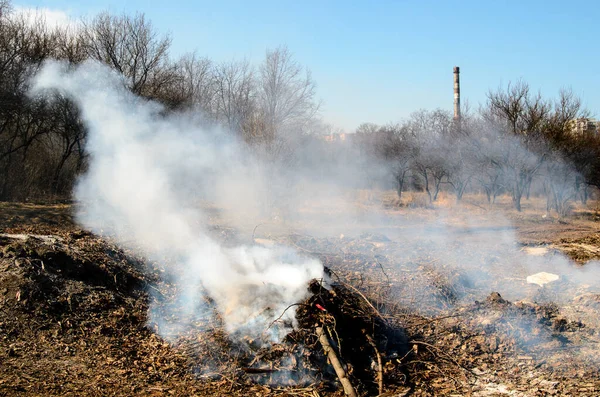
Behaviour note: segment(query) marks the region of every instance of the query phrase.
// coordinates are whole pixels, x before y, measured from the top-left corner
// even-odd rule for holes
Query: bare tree
[[[244,133],[244,127],[256,108],[255,103],[254,74],[252,69],[247,61],[239,61],[237,62],[228,62],[217,65],[214,70],[215,98],[215,113],[218,119],[224,123],[230,130],[240,133]]]
[[[502,161],[502,164],[498,164],[504,172],[504,179],[507,188],[511,193],[514,205],[517,210],[521,212],[521,200],[524,194],[529,198],[531,185],[535,176],[544,160],[549,154],[547,145],[542,144],[552,108],[551,103],[543,99],[540,93],[532,95],[529,85],[521,80],[514,84],[509,83],[505,90],[500,87],[497,91],[488,93],[487,109],[482,112],[492,127],[501,132],[513,134],[517,139],[506,139],[503,154],[495,161]]]
[[[502,148],[501,165],[504,171],[504,180],[509,191],[510,191],[513,203],[518,212],[522,210],[521,202],[523,195],[527,193],[534,177],[538,172],[546,160],[549,153],[546,142],[542,138],[537,138],[535,143],[532,140],[527,140],[527,144],[517,137],[505,136],[502,143]],[[534,143],[537,148],[532,150]]]
[[[527,104],[527,100],[530,90],[529,85],[519,80],[516,84],[509,83],[506,90],[500,88],[494,92],[490,91],[488,94],[488,117],[492,121],[499,121],[505,123],[503,127],[514,134],[520,133],[524,130],[523,117]]]
[[[432,111],[422,110],[416,112],[412,114],[407,124],[408,131],[415,137],[417,149],[414,164],[415,173],[421,177],[425,189],[431,203],[437,200],[442,184],[448,182],[449,174],[449,163],[447,159],[449,146],[447,141],[453,128],[453,121],[451,115],[447,112],[441,109],[437,109]]]
[[[85,40],[85,35],[82,34],[81,27],[75,25],[59,28],[57,28],[57,39],[56,58],[65,60],[72,64],[77,64],[82,62],[88,58],[87,49],[87,44]]]
[[[269,133],[274,136],[278,132],[286,130],[300,130],[318,113],[319,105],[315,100],[316,85],[309,71],[304,69],[293,59],[292,55],[286,47],[280,47],[274,50],[267,51],[265,60],[259,69],[259,82],[258,93],[259,105],[264,116]]]
[[[61,96],[57,96],[51,103],[52,107],[52,114],[55,119],[54,124],[53,133],[49,135],[49,140],[52,144],[52,152],[57,154],[57,159],[52,176],[50,189],[53,195],[57,195],[65,191],[65,186],[69,186],[73,178],[81,169],[86,156],[83,152],[84,142],[87,136],[87,131],[84,127],[80,119],[78,110],[73,102]],[[62,177],[67,162],[73,157],[77,157],[72,175],[64,181]]]
[[[470,135],[474,138],[473,145],[474,143],[473,155],[474,179],[478,181],[485,193],[489,204],[493,205],[498,195],[505,189],[504,174],[502,163],[502,142],[501,137],[494,128],[481,119],[476,128],[475,127]]]
[[[9,0],[0,0],[0,21],[7,17],[5,16],[13,9]]]
[[[213,83],[213,66],[211,60],[207,58],[200,57],[195,53],[189,53],[184,55],[176,62],[175,67],[177,78],[174,88],[179,92],[186,106],[192,109],[202,111],[207,115],[211,115],[213,108],[215,93],[215,86]]]
[[[573,138],[572,124],[576,119],[589,117],[589,111],[584,109],[580,98],[574,94],[571,89],[560,89],[558,98],[554,101],[551,115],[549,116],[545,131],[546,138],[557,148],[564,148],[570,144]]]
[[[453,128],[453,119],[450,113],[442,109],[429,110],[421,109],[411,114],[407,123],[407,127],[411,133],[423,141],[427,141],[436,140],[441,137],[450,134]]]
[[[452,141],[447,143],[448,165],[447,164],[448,174],[448,182],[454,189],[456,196],[456,201],[460,202],[470,183],[477,170],[475,165],[477,163],[475,155],[477,146],[473,139],[465,135],[459,135],[452,138]]]
[[[107,13],[102,13],[94,18],[91,22],[85,22],[83,32],[85,39],[87,56],[107,64],[126,77],[128,88],[137,95],[152,97],[153,85],[164,83],[164,72],[168,59],[168,51],[172,40],[167,36],[159,37],[152,25],[143,14],[138,14],[132,17],[126,15],[114,16]]]
[[[554,153],[554,157],[551,161],[547,161],[544,168],[544,186],[547,196],[547,211],[554,209],[562,218],[568,214],[570,207],[570,202],[576,197],[577,193],[576,185],[577,173],[574,167],[567,163],[558,153]]]
[[[367,135],[376,133],[380,128],[381,127],[376,124],[372,123],[362,123],[362,124],[358,126],[355,132],[358,135]]]
[[[399,199],[401,199],[407,181],[411,173],[412,169],[418,150],[414,137],[405,125],[395,124],[389,124],[372,133],[376,137],[375,141],[376,149],[380,157],[384,158],[389,166],[392,176],[394,179],[396,191]]]
[[[29,80],[43,61],[55,53],[57,38],[57,34],[47,28],[43,19],[38,17],[32,21],[22,14],[11,14],[5,5],[0,18],[0,162],[3,172],[0,178],[0,197],[4,199],[11,198],[17,192],[14,188],[19,180],[23,180],[31,146],[43,136],[51,132],[51,118],[48,112],[48,106],[42,101],[31,99],[26,96],[29,85]]]

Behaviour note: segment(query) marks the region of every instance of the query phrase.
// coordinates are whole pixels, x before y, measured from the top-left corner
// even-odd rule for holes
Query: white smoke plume
[[[208,216],[199,204],[202,199],[215,204],[235,227],[257,226],[261,210],[277,201],[277,211],[310,241],[308,248],[330,254],[348,270],[361,270],[356,277],[390,277],[390,298],[400,305],[430,316],[484,299],[494,290],[510,301],[552,301],[561,305],[570,320],[597,321],[597,316],[571,310],[577,297],[600,292],[600,262],[591,262],[580,268],[557,251],[545,256],[530,256],[520,243],[510,219],[491,208],[457,206],[445,212],[443,208],[387,211],[377,204],[364,206],[357,202],[356,192],[387,173],[390,165],[356,152],[356,148],[347,147],[346,158],[337,158],[323,146],[306,144],[295,146],[294,163],[273,165],[259,159],[231,134],[217,129],[203,129],[195,116],[183,114],[167,115],[159,105],[137,98],[124,88],[122,78],[107,68],[90,62],[73,68],[61,63],[48,63],[35,79],[35,90],[54,89],[76,100],[90,134],[87,149],[91,157],[89,168],[78,183],[75,194],[82,206],[77,219],[83,226],[97,232],[113,232],[122,244],[137,247],[150,259],[169,259],[165,278],[173,281],[179,296],[175,302],[151,307],[150,322],[158,324],[158,331],[164,338],[175,338],[212,312],[203,297],[213,298],[230,334],[277,341],[287,332],[296,312],[288,306],[303,299],[309,279],[323,277],[323,266],[316,260],[306,258],[286,247],[269,248],[253,246],[224,247],[208,235]],[[532,161],[536,156],[514,140],[489,131],[488,155],[510,143],[511,161]],[[542,287],[527,283],[527,277],[540,271],[558,274],[562,280]],[[456,142],[439,141],[435,159],[453,165],[447,154],[457,149]],[[276,327],[268,327],[281,313],[285,313]],[[368,239],[380,235],[384,242]],[[377,264],[365,269],[364,263]],[[309,235],[325,238],[313,240]]]
[[[189,115],[164,116],[159,105],[136,97],[125,88],[120,76],[104,66],[89,61],[75,68],[59,62],[50,62],[45,65],[34,80],[34,92],[54,90],[73,99],[77,103],[89,133],[87,149],[91,157],[88,171],[79,179],[75,193],[76,200],[83,204],[77,214],[78,223],[96,232],[111,232],[121,244],[138,247],[147,258],[160,260],[169,257],[175,264],[168,266],[168,277],[173,278],[179,290],[178,309],[184,312],[203,310],[198,304],[206,293],[215,302],[229,332],[264,338],[269,325],[285,311],[282,320],[294,321],[294,309],[284,310],[305,297],[309,280],[322,277],[323,267],[318,260],[305,258],[288,248],[267,248],[255,246],[223,247],[207,234],[206,217],[198,204],[200,199],[210,197],[224,200],[231,195],[240,196],[247,201],[260,200],[260,184],[265,172],[246,150],[228,134],[215,130],[205,130]],[[277,341],[290,329],[283,326],[269,328],[268,341]]]

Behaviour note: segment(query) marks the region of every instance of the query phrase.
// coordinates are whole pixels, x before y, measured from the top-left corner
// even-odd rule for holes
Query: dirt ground
[[[358,220],[318,228],[316,218],[337,217],[334,210],[325,214],[309,208],[299,209],[300,216],[292,222],[272,221],[236,230],[224,217],[210,218],[215,238],[227,241],[291,245],[306,254],[320,258],[338,285],[337,295],[315,294],[300,312],[312,321],[322,308],[332,322],[324,322],[335,332],[352,381],[363,395],[399,396],[460,395],[487,396],[596,396],[600,394],[600,328],[598,280],[589,275],[565,277],[542,288],[524,281],[533,267],[557,262],[562,251],[580,265],[600,257],[600,214],[597,202],[574,206],[572,214],[563,220],[545,212],[541,202],[525,202],[523,213],[514,213],[505,197],[495,207],[503,212],[501,217],[481,203],[481,198],[467,197],[461,207],[446,201],[434,208],[389,205],[386,195],[361,201]],[[173,287],[160,277],[164,270],[160,263],[149,263],[135,253],[119,248],[112,241],[81,230],[73,221],[71,204],[0,203],[0,396],[34,395],[45,396],[197,395],[202,396],[340,396],[344,394],[309,325],[299,330],[296,343],[260,352],[262,362],[271,368],[257,367],[231,345],[217,322],[210,330],[201,324],[174,343],[159,339],[147,317],[150,298],[169,300]],[[507,255],[497,236],[516,236],[521,248]],[[406,349],[391,348],[389,329],[401,330],[406,339]],[[289,364],[277,359],[277,350],[302,354],[306,359]],[[531,256],[537,261],[508,274],[505,264],[523,261]],[[276,373],[300,371],[302,365],[309,369],[307,377],[276,378]],[[348,331],[357,327],[364,331],[355,335]],[[444,236],[443,245],[431,236]],[[564,270],[559,263],[553,269]]]

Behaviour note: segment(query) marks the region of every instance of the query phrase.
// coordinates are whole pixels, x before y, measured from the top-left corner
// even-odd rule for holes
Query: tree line
[[[264,156],[295,164],[332,181],[338,173],[343,182],[366,188],[376,183],[395,187],[399,197],[407,190],[424,190],[432,203],[436,201],[441,190],[452,190],[459,202],[467,191],[484,192],[491,204],[501,194],[510,194],[516,209],[521,210],[521,200],[533,194],[545,194],[549,208],[565,213],[572,199],[587,200],[591,186],[600,187],[600,139],[596,133],[573,134],[573,120],[588,115],[578,98],[569,90],[561,90],[555,98],[547,99],[533,92],[526,82],[517,82],[488,93],[487,101],[475,112],[464,110],[460,121],[444,110],[423,110],[413,113],[406,121],[381,126],[367,123],[361,125],[345,145],[333,145],[318,137],[330,129],[320,121],[316,85],[309,71],[297,62],[286,46],[266,51],[264,59],[256,66],[245,60],[215,62],[194,52],[174,58],[170,55],[171,37],[158,33],[144,15],[115,15],[104,13],[61,27],[51,28],[41,16],[30,16],[14,12],[8,0],[0,0],[0,200],[19,200],[69,197],[77,176],[87,167],[86,132],[76,105],[56,92],[53,99],[29,94],[30,80],[47,59],[60,59],[74,65],[90,60],[101,62],[121,74],[126,88],[140,97],[162,103],[165,112],[192,112],[200,115],[198,122],[210,127],[219,126],[238,136]]]
[[[46,97],[36,97],[29,94],[30,80],[47,59],[63,60],[75,65],[90,59],[101,62],[123,75],[126,87],[140,97],[162,103],[166,112],[195,112],[201,115],[200,122],[209,126],[220,126],[243,138],[249,144],[269,148],[268,153],[283,149],[282,137],[306,134],[313,125],[320,106],[315,96],[316,85],[309,71],[298,63],[286,47],[268,50],[262,63],[256,66],[245,60],[218,63],[194,53],[185,54],[175,59],[170,56],[171,37],[158,34],[149,20],[142,14],[131,16],[102,13],[88,20],[75,21],[71,26],[50,28],[42,16],[14,12],[9,1],[0,0],[0,200],[69,197],[77,175],[85,169],[87,159],[85,149],[87,133],[80,119],[78,110],[70,100],[58,94],[50,100]]]
[[[484,192],[489,202],[493,204],[499,194],[509,194],[516,209],[520,212],[522,199],[534,194],[546,196],[547,210],[555,210],[562,215],[567,213],[571,200],[579,199],[585,203],[588,199],[591,187],[600,187],[600,136],[596,130],[576,132],[575,120],[589,117],[580,100],[571,90],[562,89],[555,98],[547,99],[539,93],[533,93],[528,83],[521,81],[488,92],[486,102],[476,112],[464,111],[460,120],[454,119],[450,113],[442,110],[414,112],[405,122],[380,126],[367,123],[358,127],[356,140],[375,157],[385,161],[399,197],[408,189],[425,190],[431,203],[436,201],[441,188],[453,191],[459,202],[466,191]]]

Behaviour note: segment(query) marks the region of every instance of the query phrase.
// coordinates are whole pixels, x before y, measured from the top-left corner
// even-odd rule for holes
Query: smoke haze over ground
[[[36,89],[56,89],[74,99],[81,108],[83,118],[90,132],[88,147],[92,159],[88,171],[78,183],[75,195],[85,208],[77,214],[80,224],[94,231],[114,234],[121,243],[141,248],[142,253],[152,259],[172,258],[175,264],[169,267],[169,276],[174,277],[181,293],[178,304],[185,312],[202,311],[202,298],[205,293],[215,301],[229,331],[260,337],[273,320],[281,315],[286,307],[306,296],[308,280],[322,277],[322,265],[316,260],[302,257],[290,249],[243,246],[225,249],[207,235],[202,210],[192,205],[197,198],[191,194],[211,193],[218,200],[219,195],[245,195],[245,200],[256,202],[254,198],[236,189],[253,183],[252,172],[257,171],[240,146],[219,131],[204,131],[193,126],[192,120],[186,116],[165,117],[160,114],[161,108],[152,103],[136,98],[123,87],[120,77],[105,67],[89,62],[71,70],[63,63],[48,63],[36,79]],[[288,310],[283,319],[293,320],[294,310]],[[271,340],[279,340],[282,334],[272,331]],[[238,172],[242,172],[246,181],[241,183]]]
[[[485,298],[493,289],[511,299],[524,299],[525,276],[540,271],[554,271],[573,284],[598,284],[597,264],[590,264],[581,272],[565,256],[535,257],[523,253],[509,222],[500,214],[465,210],[457,214],[423,210],[425,217],[414,217],[357,209],[352,191],[357,186],[364,186],[372,175],[380,175],[385,167],[380,160],[361,160],[346,166],[336,165],[309,147],[300,150],[292,163],[266,161],[231,135],[217,128],[203,129],[197,116],[186,114],[164,115],[160,106],[136,97],[125,89],[119,76],[99,64],[87,62],[75,68],[62,63],[48,63],[35,79],[35,90],[55,89],[77,102],[90,135],[87,148],[91,156],[89,168],[77,185],[75,197],[83,205],[78,215],[79,223],[94,231],[114,234],[121,243],[138,248],[150,259],[170,258],[168,272],[180,289],[177,310],[201,317],[210,307],[203,300],[205,294],[215,301],[230,333],[259,337],[291,305],[305,298],[308,280],[323,277],[323,268],[319,260],[308,258],[289,248],[252,246],[224,247],[208,235],[207,215],[199,204],[200,200],[208,200],[232,217],[234,226],[256,222],[276,209],[284,209],[284,218],[296,221],[304,231],[338,236],[342,233],[358,235],[365,231],[380,232],[400,242],[395,256],[385,266],[392,271],[424,272],[418,264],[426,257],[438,273],[445,275],[458,293],[448,304],[460,304],[462,299]],[[422,302],[439,292],[423,281],[413,280],[423,299],[411,302],[398,299],[417,310],[427,311]],[[278,341],[290,327],[284,325],[268,331],[267,340]],[[176,335],[186,324],[165,324],[163,336]],[[566,303],[571,297],[556,289],[552,298]],[[519,147],[513,150],[514,156],[534,155]],[[507,225],[497,229],[485,228],[486,222],[493,218],[493,224]],[[289,309],[282,318],[289,323],[293,321],[294,311]],[[152,313],[151,322],[166,323],[159,313]],[[326,214],[310,212],[311,207],[327,208]],[[459,273],[458,281],[452,281],[453,274]],[[370,255],[377,255],[377,248]]]

